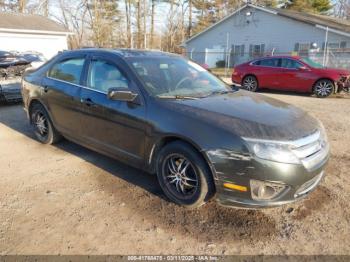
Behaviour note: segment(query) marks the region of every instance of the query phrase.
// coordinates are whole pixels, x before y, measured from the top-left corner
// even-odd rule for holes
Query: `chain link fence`
[[[212,51],[198,52],[194,51],[184,53],[190,59],[211,70],[216,75],[224,77],[229,77],[232,73],[234,66],[259,58],[269,56],[285,56],[298,55],[305,58],[310,58],[315,62],[326,67],[337,68],[350,69],[350,49],[330,49],[326,50],[316,50],[301,52],[277,52],[259,53],[233,52],[230,49],[229,52],[217,51]]]

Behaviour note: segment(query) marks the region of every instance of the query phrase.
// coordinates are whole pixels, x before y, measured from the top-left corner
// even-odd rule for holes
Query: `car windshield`
[[[317,68],[324,68],[324,66],[316,62],[309,58],[302,58],[301,60],[305,63],[312,67]]]
[[[129,62],[135,70],[144,83],[147,90],[152,96],[156,96],[162,98],[198,98],[208,96],[208,95],[232,92],[231,88],[199,65],[195,63],[179,57],[143,57],[141,58],[129,58]]]

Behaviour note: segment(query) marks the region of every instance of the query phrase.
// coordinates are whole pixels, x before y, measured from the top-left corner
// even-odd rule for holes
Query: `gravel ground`
[[[350,99],[346,97],[321,99],[301,95],[264,93],[264,94],[296,105],[306,110],[323,122],[327,130],[332,149],[331,159],[326,169],[327,175],[316,191],[303,201],[277,208],[257,211],[222,208],[213,201],[197,210],[189,211],[168,202],[162,194],[155,177],[132,168],[70,142],[66,141],[54,146],[48,146],[38,143],[34,138],[21,105],[0,105],[0,254],[182,254],[216,254],[350,254]]]

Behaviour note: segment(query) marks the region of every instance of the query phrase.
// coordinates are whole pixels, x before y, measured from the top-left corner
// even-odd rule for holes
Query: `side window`
[[[97,60],[92,60],[90,66],[88,74],[87,85],[90,88],[99,91],[107,93],[110,88],[115,88],[119,89],[124,90],[129,88],[129,84],[126,78],[117,67],[117,66],[105,60],[95,59]]]
[[[85,59],[83,58],[71,58],[73,59],[68,59],[57,63],[53,66],[49,72],[48,76],[56,79],[65,81],[76,84],[79,84],[80,78],[84,63]]]
[[[258,60],[252,63],[254,65],[260,65],[261,61],[262,60]]]
[[[297,69],[303,66],[302,64],[295,60],[291,59],[284,58],[281,63],[281,67],[291,69]]]
[[[260,60],[260,64],[259,64],[260,66],[273,67],[279,67],[279,59],[262,59],[264,60]]]

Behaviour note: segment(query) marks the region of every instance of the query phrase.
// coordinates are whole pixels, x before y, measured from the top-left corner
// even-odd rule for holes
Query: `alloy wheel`
[[[178,197],[183,198],[189,198],[193,196],[196,192],[198,188],[199,182],[198,183],[199,178],[195,169],[192,163],[186,158],[182,155],[178,154],[172,154],[167,157],[163,163],[162,172],[163,170],[163,176],[165,180],[165,184],[172,193]]]
[[[257,87],[257,83],[256,79],[252,76],[249,76],[244,79],[243,84],[244,89],[248,90],[249,91],[254,91]]]
[[[323,97],[329,96],[332,92],[333,88],[333,86],[331,82],[327,80],[322,80],[317,83],[315,87],[315,91],[316,95]]]
[[[48,123],[46,117],[42,112],[38,112],[35,116],[34,125],[39,135],[43,137],[47,136],[48,132]]]

